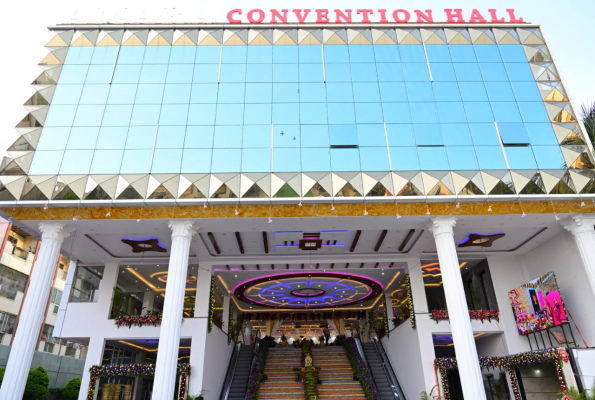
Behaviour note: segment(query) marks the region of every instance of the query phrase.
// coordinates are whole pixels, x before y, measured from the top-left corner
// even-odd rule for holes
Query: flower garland
[[[357,346],[353,337],[346,340],[344,348],[352,368],[354,374],[359,380],[366,396],[366,400],[380,400],[380,396],[373,379],[368,370],[357,349]]]
[[[406,288],[407,298],[408,303],[407,304],[408,309],[409,307],[410,315],[410,321],[412,329],[416,329],[416,322],[415,318],[414,305],[412,296],[412,292],[410,278],[409,274],[407,274],[404,278],[404,283]]]
[[[516,376],[513,381],[514,370],[514,366],[553,362],[555,364],[559,383],[563,392],[569,389],[562,370],[562,365],[569,362],[569,356],[567,352],[564,348],[547,348],[545,349],[499,357],[492,356],[488,357],[481,357],[479,360],[480,368],[488,370],[498,368],[503,368],[508,371],[512,383],[514,395],[518,392],[520,397],[520,390],[516,381]],[[435,360],[435,369],[440,371],[444,390],[444,396],[446,400],[450,400],[450,394],[446,377],[446,371],[451,370],[458,369],[457,358],[440,358]]]
[[[186,393],[186,386],[187,380],[186,375],[182,374],[180,378],[179,396],[179,400],[184,400],[185,395]]]
[[[162,324],[162,314],[156,314],[148,313],[145,315],[128,315],[120,316],[116,318],[114,323],[119,327],[124,326],[128,326],[129,329],[133,326],[140,326],[138,327],[147,326],[152,326],[156,327]]]
[[[479,320],[483,323],[486,319],[489,323],[493,319],[499,322],[499,310],[469,310],[469,315],[471,320]],[[430,319],[434,320],[437,324],[440,321],[448,321],[449,319],[448,310],[434,310],[429,315]]]
[[[513,368],[506,368],[507,373],[508,372],[510,380],[514,398],[514,400],[522,400],[522,397],[520,391],[520,387],[517,379],[516,374]]]
[[[215,303],[215,277],[213,276],[211,277],[210,296],[209,300],[208,317],[208,330],[209,334],[212,330],[212,326],[213,324],[212,320],[213,314],[213,310]]]
[[[309,342],[305,342],[302,346],[302,362],[304,366],[303,369],[303,374],[304,390],[305,400],[316,400],[318,396],[317,383],[317,379],[318,371],[316,367],[312,366],[305,366],[305,360],[308,356],[313,360],[311,349],[311,345]]]
[[[306,313],[302,312],[288,313],[261,313],[263,312],[246,313],[242,315],[244,321],[269,321],[273,320],[296,321],[318,321],[337,318],[342,319],[357,319],[366,318],[366,313],[362,311],[335,311],[331,312],[310,312]]]
[[[269,339],[263,340],[260,342],[258,354],[256,356],[251,372],[248,383],[246,394],[247,399],[253,398],[257,398],[260,384],[264,377],[264,372],[266,364],[266,360],[268,355],[268,348],[271,340],[273,340],[272,337],[269,341]]]
[[[232,329],[234,322],[232,318],[233,314],[232,313],[232,307],[231,300],[229,305],[228,322],[227,327],[228,333],[227,331],[228,341],[228,345],[231,343],[233,334],[233,329]]]
[[[93,400],[95,394],[97,378],[100,377],[125,377],[148,376],[154,376],[155,372],[155,364],[122,364],[120,365],[112,364],[106,365],[94,365],[89,369],[90,375],[90,380],[86,400]],[[177,364],[177,373],[182,375],[179,394],[179,400],[183,400],[186,387],[186,379],[191,373],[191,363]]]
[[[384,311],[383,319],[386,335],[388,337],[389,337],[389,333],[388,314],[388,308],[385,304]]]

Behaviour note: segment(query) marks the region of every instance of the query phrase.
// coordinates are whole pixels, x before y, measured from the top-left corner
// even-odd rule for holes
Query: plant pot
[[[195,399],[198,400],[204,400],[204,398],[201,394],[201,396],[199,396]]]

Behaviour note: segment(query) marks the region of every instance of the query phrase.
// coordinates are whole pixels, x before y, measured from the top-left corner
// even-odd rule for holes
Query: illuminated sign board
[[[381,9],[306,9],[271,9],[267,11],[260,9],[245,10],[241,9],[232,9],[227,14],[228,22],[234,24],[246,23],[257,24],[282,24],[314,22],[318,24],[334,24],[357,23],[367,24],[374,23],[433,23],[437,13],[430,9],[418,10],[397,9],[393,10]],[[494,9],[488,9],[482,12],[477,9],[466,11],[462,9],[444,9],[442,15],[446,23],[524,23],[523,17],[516,17],[514,8],[501,11]]]

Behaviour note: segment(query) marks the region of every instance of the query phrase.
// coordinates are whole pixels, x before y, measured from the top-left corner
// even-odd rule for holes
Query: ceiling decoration
[[[152,252],[157,252],[166,253],[167,249],[160,243],[158,238],[135,239],[133,238],[122,238],[122,242],[131,246],[133,253]]]
[[[505,236],[505,233],[499,233],[490,234],[474,233],[469,233],[467,237],[464,241],[458,243],[458,247],[492,247],[493,242]]]
[[[357,304],[382,294],[383,287],[381,283],[373,279],[357,275],[341,273],[319,273],[287,273],[276,275],[269,275],[242,282],[233,289],[233,295],[236,299],[249,304],[272,308],[312,309],[334,307],[342,307]]]

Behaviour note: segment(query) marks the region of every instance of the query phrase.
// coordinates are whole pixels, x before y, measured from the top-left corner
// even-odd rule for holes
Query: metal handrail
[[[234,340],[234,349],[231,357],[226,376],[224,383],[223,389],[219,400],[227,400],[229,396],[230,391],[238,360],[241,346],[241,344]]]
[[[378,388],[378,386],[376,382],[370,366],[367,358],[361,344],[360,338],[354,338],[356,345],[358,351],[361,358],[364,362],[369,375],[372,379],[374,381],[374,385]]]
[[[260,340],[261,332],[262,331],[258,330],[255,335],[255,341],[253,353],[252,360],[248,377],[249,377],[249,382],[253,371],[254,366],[259,349],[260,345]]]
[[[383,369],[389,381],[395,399],[405,400],[405,397],[400,387],[400,385],[388,358],[386,354],[385,350],[381,342],[373,339],[374,346],[376,350]]]

